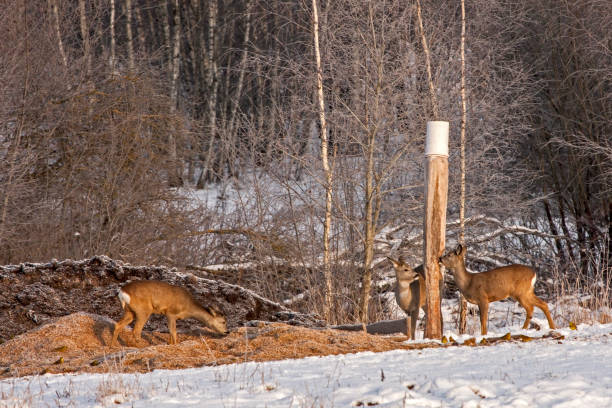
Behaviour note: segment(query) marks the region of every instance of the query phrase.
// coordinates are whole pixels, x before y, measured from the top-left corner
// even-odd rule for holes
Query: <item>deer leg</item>
[[[144,326],[148,320],[150,316],[150,314],[146,313],[136,314],[136,321],[134,325],[134,331],[133,329],[134,336],[136,340],[142,340],[141,335],[142,330]]]
[[[553,320],[550,314],[548,306],[546,302],[534,295],[534,300],[535,306],[536,306],[542,310],[546,317],[547,318],[550,329],[554,329],[556,328]]]
[[[419,312],[418,308],[416,311],[412,311],[411,314],[410,328],[411,326],[410,333],[410,337],[413,341],[415,338],[416,328]]]
[[[412,315],[408,314],[405,320],[405,333],[408,338],[410,338],[411,334],[410,332],[411,316]]]
[[[134,316],[133,312],[129,309],[125,309],[124,315],[123,315],[122,319],[115,324],[113,335],[111,342],[111,346],[117,345],[117,341],[119,333],[122,329],[133,321],[134,317]]]
[[[488,312],[489,304],[487,301],[483,301],[479,303],[478,304],[480,314],[481,328],[481,335],[486,335],[487,333],[487,328]]]
[[[170,339],[169,344],[177,344],[176,322],[176,318],[177,317],[168,315],[167,318],[168,322],[168,326],[170,334]]]
[[[519,303],[526,311],[526,319],[522,329],[528,329],[530,321],[531,321],[533,313],[533,302],[531,301],[527,301],[522,298],[518,298],[520,299],[517,299]],[[532,296],[535,297],[535,295]]]

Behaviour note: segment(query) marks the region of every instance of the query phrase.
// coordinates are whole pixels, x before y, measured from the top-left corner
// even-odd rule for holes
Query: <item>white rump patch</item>
[[[533,275],[535,276],[533,277],[531,283],[531,287],[533,288],[537,279],[537,275]]]
[[[125,308],[125,304],[129,304],[131,299],[129,295],[125,292],[121,290],[120,290],[118,294],[122,307],[123,308]]]

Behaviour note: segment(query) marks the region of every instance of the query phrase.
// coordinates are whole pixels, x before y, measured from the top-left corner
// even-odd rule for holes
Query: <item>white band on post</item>
[[[427,121],[427,130],[425,150],[425,155],[427,156],[436,155],[448,157],[449,122],[445,121]]]

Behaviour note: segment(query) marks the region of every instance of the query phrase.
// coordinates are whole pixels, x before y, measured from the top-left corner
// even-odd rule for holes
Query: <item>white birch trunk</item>
[[[428,82],[434,120],[438,119],[439,115],[437,99],[433,78],[431,66],[431,60],[430,53],[426,36],[424,31],[422,19],[420,0],[416,0],[417,12],[417,16],[419,28],[421,36],[421,40],[425,55],[426,59],[426,67],[428,78]]]
[[[465,245],[465,202],[466,196],[465,173],[465,139],[467,118],[466,105],[466,80],[465,57],[465,0],[461,0],[461,42],[460,47],[461,57],[461,106],[462,112],[460,138],[460,170],[461,176],[460,185],[460,215],[459,213],[460,222],[459,243]],[[467,301],[460,292],[459,297],[460,311],[458,328],[459,334],[464,334],[466,330]]]
[[[178,81],[180,70],[180,34],[181,36],[180,4],[180,0],[175,0],[174,4],[175,8],[174,23],[174,34],[172,58],[171,62],[172,72],[171,70],[170,108],[170,112],[174,114],[176,112],[178,101]],[[170,170],[174,172],[170,176],[170,184],[173,186],[181,185],[181,167],[177,155],[176,136],[171,132],[169,136],[170,152],[170,158],[174,168]]]
[[[84,57],[86,62],[86,68],[87,78],[90,78],[92,69],[92,63],[90,47],[89,28],[87,22],[86,11],[86,7],[85,0],[79,0],[80,26],[83,44]]]
[[[54,26],[57,37],[58,47],[63,64],[66,69],[68,65],[67,57],[64,48],[60,27],[60,23],[58,5],[58,0],[52,0],[52,9],[54,17]]]
[[[217,65],[215,57],[215,49],[216,47],[215,36],[217,13],[217,7],[216,0],[209,0],[209,19],[208,42],[208,53],[207,57],[208,63],[207,79],[206,80],[209,93],[208,103],[209,133],[209,141],[206,153],[206,157],[203,168],[202,173],[198,187],[203,187],[204,183],[204,178],[206,178],[206,173],[212,172],[212,154],[217,132],[216,116],[217,110],[217,93],[218,89],[217,70]]]
[[[325,211],[323,239],[323,252],[325,287],[325,299],[324,310],[325,320],[329,322],[331,317],[333,285],[330,260],[330,238],[332,206],[333,175],[332,170],[329,164],[329,151],[323,86],[319,38],[318,6],[316,0],[312,0],[313,16],[313,31],[315,55],[317,74],[317,91],[319,115],[321,130],[321,156],[322,164],[325,175],[326,204]]]
[[[109,64],[111,75],[114,74],[115,69],[116,49],[115,21],[116,7],[115,0],[110,0],[111,11],[110,12],[110,38],[110,57]]]
[[[126,5],[126,28],[127,38],[128,60],[128,65],[130,72],[133,72],[135,67],[134,54],[133,40],[132,23],[132,4],[131,0],[126,0],[125,7]]]

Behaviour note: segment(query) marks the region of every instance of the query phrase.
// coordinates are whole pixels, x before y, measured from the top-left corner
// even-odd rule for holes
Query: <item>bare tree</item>
[[[329,163],[328,139],[325,109],[325,104],[323,88],[323,82],[321,66],[321,59],[319,45],[319,29],[318,8],[316,0],[312,0],[313,26],[313,35],[316,65],[317,89],[317,96],[319,113],[321,148],[321,159],[323,168],[325,175],[325,211],[323,237],[323,259],[325,282],[326,289],[325,296],[325,319],[329,322],[331,315],[333,286],[330,259],[330,249],[329,236],[331,227],[332,209],[333,174],[332,169]]]
[[[115,10],[116,12],[115,4],[115,0],[110,0],[110,8],[111,6],[110,15],[110,19],[109,23],[110,29],[110,58],[109,62],[110,68],[111,73],[114,73],[116,60],[116,46],[115,23]]]
[[[58,7],[58,0],[51,0],[51,4],[54,18],[54,24],[55,32],[57,39],[58,49],[60,53],[64,67],[67,68],[68,62],[66,54],[64,48],[62,37],[60,26],[60,19]]]
[[[420,0],[416,0],[416,4],[417,18],[421,41],[422,46],[424,51],[426,67],[427,71],[427,79],[429,87],[430,97],[430,102],[432,107],[433,119],[436,120],[439,118],[439,112],[436,91],[433,78],[431,64],[431,56],[427,40],[427,37],[424,29],[423,22]]]
[[[459,243],[465,246],[465,201],[466,195],[465,172],[465,149],[466,139],[465,141],[467,118],[466,99],[465,46],[466,29],[465,20],[465,0],[461,0],[461,42],[460,47],[461,69],[461,119],[460,142],[460,203],[459,216],[460,224]],[[467,303],[463,295],[459,292],[459,316],[458,329],[460,334],[466,333],[466,325]]]
[[[127,39],[128,61],[128,65],[130,72],[133,72],[135,68],[134,53],[133,37],[132,26],[132,0],[125,0],[126,16],[126,27]],[[114,9],[114,0],[113,1],[113,7]]]
[[[208,46],[207,53],[208,69],[206,75],[206,82],[208,93],[208,132],[209,142],[206,151],[206,157],[203,166],[202,172],[197,184],[199,188],[203,188],[206,177],[211,178],[212,156],[214,151],[213,147],[217,136],[217,107],[218,85],[218,69],[215,54],[217,46],[216,37],[217,9],[216,1],[209,1],[208,18]]]
[[[86,66],[86,73],[88,77],[91,75],[92,69],[92,58],[90,38],[89,32],[90,28],[87,21],[87,13],[86,4],[85,0],[79,0],[78,5],[79,3],[80,26],[83,48],[84,57]]]

